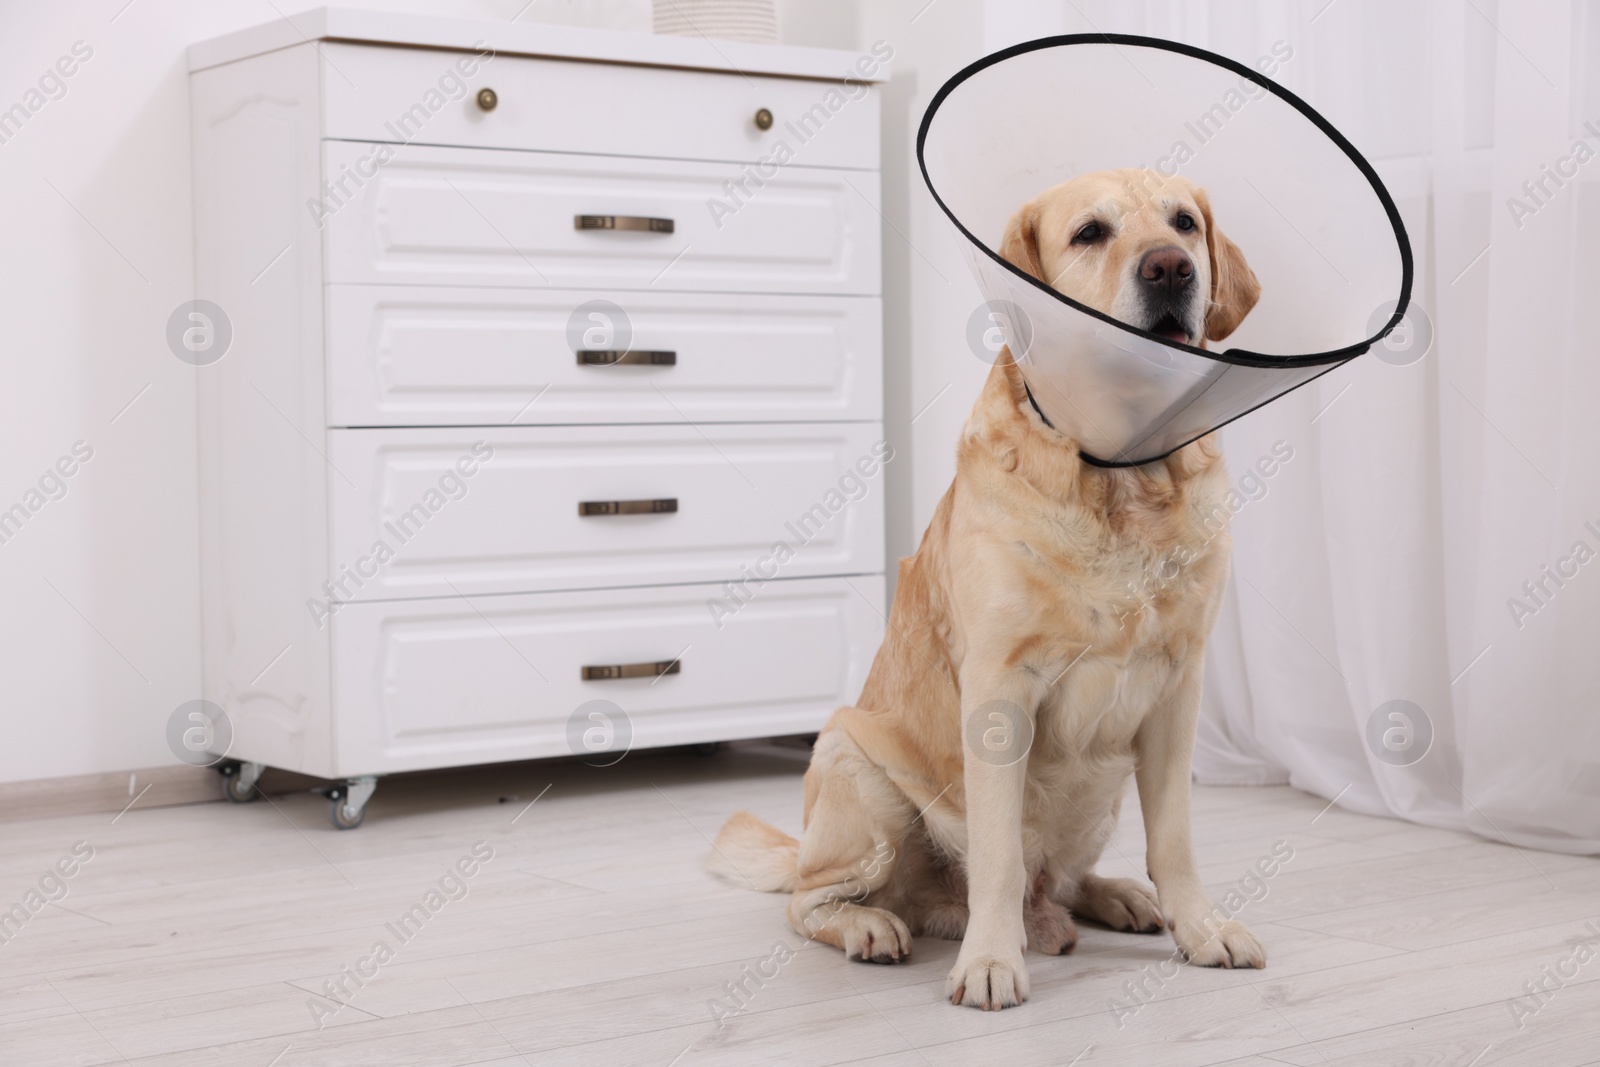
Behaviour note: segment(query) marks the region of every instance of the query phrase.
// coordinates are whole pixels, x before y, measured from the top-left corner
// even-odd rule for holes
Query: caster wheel
[[[225,760],[218,764],[216,768],[222,777],[224,798],[233,803],[247,803],[256,800],[261,793],[256,787],[265,765],[234,760]]]
[[[364,806],[352,815],[345,804],[347,790],[341,788],[331,790],[329,796],[331,801],[329,815],[332,826],[338,830],[352,830],[361,826],[365,817],[365,810]]]
[[[703,757],[710,757],[716,755],[723,749],[724,745],[722,742],[709,742],[695,744],[691,746],[692,751],[697,755]]]
[[[336,830],[351,830],[361,826],[364,821],[367,804],[376,789],[377,779],[375,775],[349,779],[345,784],[333,786],[323,791],[330,801],[330,822]]]
[[[223,783],[223,790],[225,798],[229,801],[235,803],[247,803],[256,800],[259,795],[254,783],[244,784],[237,774],[225,776]]]

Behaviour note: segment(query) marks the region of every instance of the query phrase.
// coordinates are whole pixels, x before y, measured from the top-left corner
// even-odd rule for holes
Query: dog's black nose
[[[1178,292],[1185,288],[1193,278],[1194,266],[1189,256],[1180,248],[1168,247],[1150,251],[1140,260],[1139,275],[1142,281],[1152,289]]]

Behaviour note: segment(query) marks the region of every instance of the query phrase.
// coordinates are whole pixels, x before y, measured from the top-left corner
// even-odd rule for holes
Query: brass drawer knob
[[[754,121],[757,128],[764,131],[768,130],[772,127],[774,120],[772,112],[766,108],[761,108],[754,114]]]
[[[487,112],[492,111],[498,106],[498,95],[493,89],[485,87],[479,90],[476,96],[476,104],[483,111]]]

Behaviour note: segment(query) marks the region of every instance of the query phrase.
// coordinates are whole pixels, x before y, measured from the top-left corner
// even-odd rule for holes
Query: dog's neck
[[[1053,499],[1083,504],[1105,513],[1131,507],[1140,510],[1167,502],[1194,480],[1221,468],[1221,454],[1211,434],[1161,459],[1133,467],[1104,467],[1084,460],[1075,441],[1049,425],[1031,401],[1019,369],[1003,350],[970,417],[964,441],[990,450],[1003,469],[1024,478],[1038,491]]]

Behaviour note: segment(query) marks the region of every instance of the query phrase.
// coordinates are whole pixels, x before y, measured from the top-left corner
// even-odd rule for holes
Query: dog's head
[[[1139,168],[1088,173],[1045,191],[1012,216],[999,249],[1008,261],[1074,300],[1118,320],[1180,342],[1199,345],[1205,340],[1219,341],[1231,334],[1258,300],[1260,286],[1239,248],[1216,228],[1205,192],[1184,178]]]

